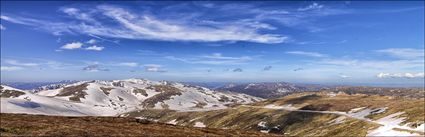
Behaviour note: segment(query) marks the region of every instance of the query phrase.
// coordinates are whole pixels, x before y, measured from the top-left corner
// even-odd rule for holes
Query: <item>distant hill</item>
[[[304,84],[295,84],[284,82],[264,82],[260,83],[256,83],[236,84],[228,84],[218,88],[215,88],[220,91],[228,91],[247,94],[250,95],[263,98],[276,98],[291,94],[295,92],[312,91],[318,91],[324,89],[328,89],[328,87],[326,86],[320,85],[316,85],[310,84],[312,85]]]

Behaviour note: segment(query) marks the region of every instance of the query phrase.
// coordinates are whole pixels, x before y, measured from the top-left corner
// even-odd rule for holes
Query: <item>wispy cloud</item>
[[[91,39],[86,42],[88,44],[95,44],[97,41],[95,39]]]
[[[289,52],[284,52],[288,54],[299,55],[303,56],[316,57],[327,57],[327,55],[315,52],[311,52],[299,51],[287,51]]]
[[[165,56],[166,54],[167,53],[162,53],[150,50],[137,50],[137,52],[139,55],[148,56]]]
[[[401,69],[416,68],[423,67],[424,65],[424,60],[368,60],[362,59],[364,60],[356,59],[337,59],[331,58],[333,59],[325,59],[317,61],[318,60],[314,61],[314,64],[323,65],[330,65],[343,67],[358,68],[379,69]]]
[[[26,63],[15,60],[10,60],[8,59],[3,61],[6,63],[12,65],[18,66],[31,67],[37,66],[40,64],[34,63]]]
[[[122,66],[131,67],[135,67],[139,66],[139,64],[135,62],[122,62],[124,63],[119,63],[118,66]]]
[[[244,70],[240,68],[236,68],[231,71],[236,72],[242,72]]]
[[[351,76],[346,75],[342,73],[341,72],[338,76],[343,79],[351,78]]]
[[[287,37],[280,34],[265,34],[259,33],[259,30],[272,28],[258,23],[251,23],[244,25],[219,22],[218,24],[212,24],[207,22],[189,23],[183,20],[183,21],[174,20],[174,21],[163,20],[153,15],[143,14],[139,14],[117,6],[107,5],[100,5],[93,9],[62,8],[63,12],[79,21],[81,23],[58,22],[58,23],[23,17],[2,15],[2,19],[14,23],[36,27],[59,34],[65,33],[71,33],[75,32],[90,35],[102,36],[114,38],[137,39],[143,39],[169,41],[196,41],[207,42],[230,41],[244,41],[262,43],[281,43],[288,39]],[[117,25],[106,25],[97,20],[108,18],[116,22]]]
[[[6,26],[5,28],[1,23],[0,25],[0,30],[6,30]]]
[[[211,53],[213,54],[197,56],[193,57],[186,58],[182,58],[171,56],[166,56],[165,58],[167,59],[181,61],[186,63],[197,64],[208,64],[212,65],[231,64],[241,64],[251,60],[253,60],[253,58],[249,56],[242,56],[238,57],[224,56],[220,53]]]
[[[292,71],[300,71],[305,69],[302,68],[297,68]]]
[[[423,78],[425,77],[423,72],[421,73],[380,73],[376,76],[379,78]]]
[[[52,33],[54,35],[61,35],[64,33],[66,33],[73,34],[73,33],[70,28],[72,24],[60,22],[55,22],[47,21],[36,19],[23,17],[15,16],[13,17],[1,14],[0,18],[3,20],[13,23],[30,26],[33,27]]]
[[[272,66],[265,66],[263,69],[263,71],[268,71],[272,69]]]
[[[11,71],[22,70],[23,68],[22,67],[12,66],[1,66],[0,69],[1,67],[1,71]]]
[[[394,57],[406,59],[411,59],[418,58],[423,59],[425,55],[425,53],[424,49],[420,49],[404,48],[391,48],[387,49],[377,50],[377,52],[386,54]]]

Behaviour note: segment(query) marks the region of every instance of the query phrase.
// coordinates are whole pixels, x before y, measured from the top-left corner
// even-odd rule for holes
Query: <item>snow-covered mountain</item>
[[[261,100],[260,98],[238,93],[226,92],[219,92],[202,87],[185,85],[180,83],[163,81],[152,81],[144,79],[127,79],[125,80],[101,81],[83,81],[46,90],[42,90],[35,93],[17,89],[7,86],[2,85],[1,94],[2,99],[1,102],[1,113],[27,113],[36,114],[59,115],[98,115],[107,116],[119,114],[140,109],[167,109],[181,111],[198,111],[227,108],[229,105],[255,102]]]
[[[257,83],[235,84],[228,84],[223,86],[219,88],[217,88],[217,90],[224,91],[228,91],[247,94],[250,95],[263,98],[276,98],[284,96],[294,92],[311,91],[316,91],[321,89],[326,88],[326,87],[318,85],[296,84],[289,83],[283,82],[265,82],[263,83]]]

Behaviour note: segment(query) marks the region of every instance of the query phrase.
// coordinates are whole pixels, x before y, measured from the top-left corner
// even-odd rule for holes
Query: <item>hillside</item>
[[[317,91],[323,89],[327,89],[329,88],[324,86],[318,85],[296,84],[284,82],[265,82],[261,83],[257,83],[235,84],[228,84],[217,88],[217,90],[224,91],[228,91],[246,94],[253,96],[264,98],[276,98],[288,95],[294,93],[298,92],[311,91]]]
[[[82,116],[86,115],[99,116],[111,116],[131,111],[143,109],[166,109],[182,111],[202,111],[226,108],[234,104],[240,104],[256,102],[262,99],[243,94],[227,92],[219,92],[202,87],[196,86],[191,86],[173,82],[159,81],[153,81],[142,79],[127,79],[125,80],[101,81],[83,81],[49,90],[44,90],[34,93],[5,86],[3,86],[0,95],[2,97],[1,104],[3,109],[0,111],[3,113],[23,113],[36,114]]]
[[[413,135],[417,136],[425,134],[424,127],[425,115],[425,111],[423,98],[419,99],[359,94],[353,95],[343,94],[335,94],[331,92],[308,92],[295,94],[281,98],[268,100],[247,105],[236,106],[230,109],[216,110],[204,112],[183,112],[156,110],[142,110],[124,114],[121,116],[136,117],[140,117],[157,120],[161,122],[170,123],[178,125],[188,126],[205,125],[205,127],[218,128],[239,129],[257,131],[295,136],[362,136],[371,135],[376,136],[389,135],[408,136]]]
[[[197,128],[180,126],[176,126],[168,124],[158,123],[151,121],[142,120],[131,118],[103,117],[69,117],[49,116],[33,115],[11,114],[2,114],[0,116],[1,123],[0,126],[0,132],[1,136],[189,136],[187,135],[196,136],[274,136],[274,135],[248,131],[240,130],[206,128]]]

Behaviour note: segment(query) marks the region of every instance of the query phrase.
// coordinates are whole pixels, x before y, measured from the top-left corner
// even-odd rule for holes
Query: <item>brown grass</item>
[[[277,136],[272,134],[265,134],[257,132],[253,132],[240,130],[221,129],[207,128],[196,128],[179,126],[157,123],[145,120],[139,120],[132,118],[104,117],[71,117],[49,116],[33,115],[11,114],[0,114],[1,121],[0,130],[1,136],[174,136],[249,136]]]

